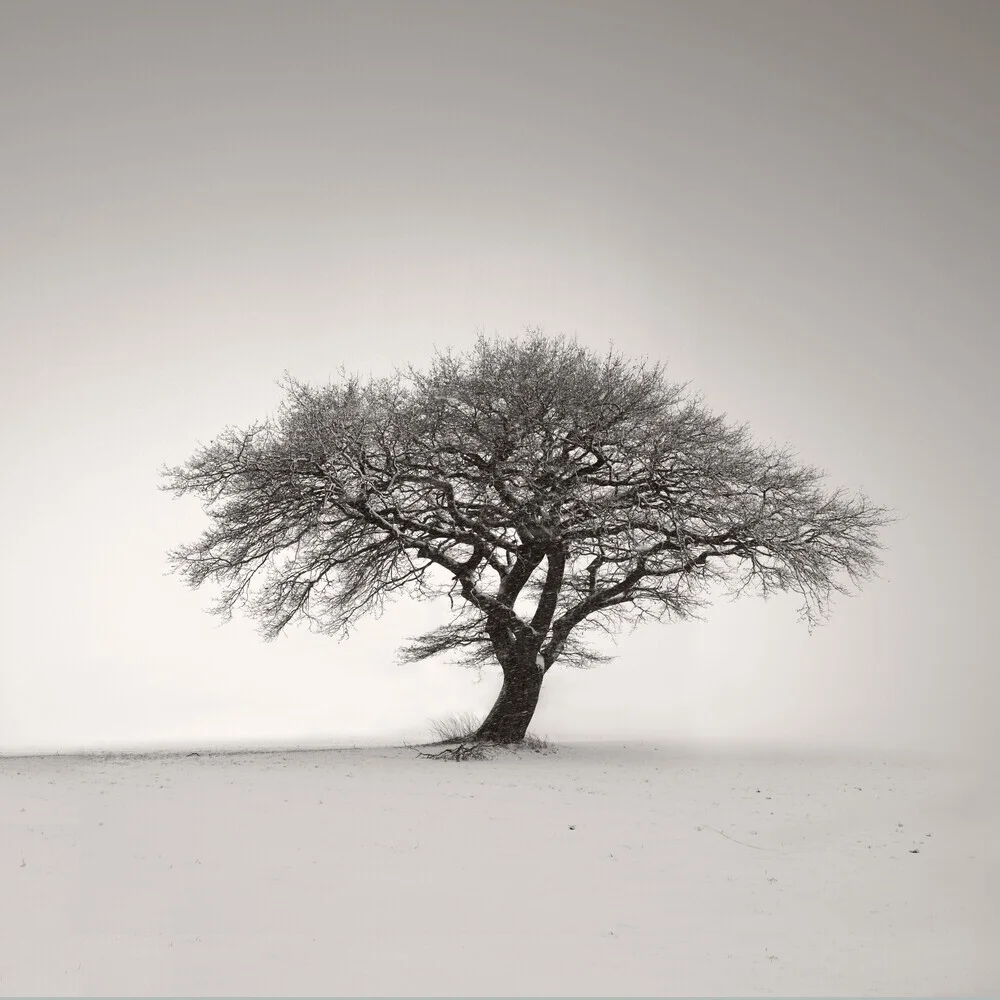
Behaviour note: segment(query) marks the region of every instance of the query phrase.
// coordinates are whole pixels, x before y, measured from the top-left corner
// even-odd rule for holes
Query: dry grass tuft
[[[430,727],[437,744],[445,744],[472,740],[473,734],[480,728],[481,720],[472,712],[460,712],[430,721]]]

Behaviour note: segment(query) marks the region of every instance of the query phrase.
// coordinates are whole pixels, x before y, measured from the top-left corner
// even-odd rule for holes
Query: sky
[[[262,742],[394,742],[426,736],[428,720],[459,711],[486,712],[500,685],[497,671],[396,663],[396,646],[421,629],[427,606],[402,602],[342,643],[298,629],[266,645],[245,618],[224,626],[205,612],[212,594],[187,590],[167,572],[166,550],[206,527],[199,505],[158,491],[160,466],[180,463],[229,424],[243,425],[274,411],[281,373],[320,383],[345,367],[376,375],[493,332],[512,336],[531,326],[667,363],[669,376],[702,391],[706,403],[828,471],[831,485],[857,489],[896,510],[881,578],[834,607],[831,622],[810,635],[797,620],[795,598],[720,603],[701,622],[647,626],[619,637],[616,662],[589,671],[552,670],[532,729],[551,738],[800,741],[996,754],[1000,693],[992,624],[997,595],[990,532],[995,522],[1000,222],[1000,6],[967,0],[606,2],[134,2],[8,0],[0,6],[0,327],[5,571],[0,579],[0,750]]]

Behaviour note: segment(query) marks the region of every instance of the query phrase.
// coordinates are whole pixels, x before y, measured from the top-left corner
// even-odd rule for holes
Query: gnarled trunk
[[[528,664],[523,661],[504,667],[504,679],[497,701],[474,735],[477,740],[506,744],[520,742],[524,738],[537,705],[543,678],[543,671],[537,667],[533,659]]]

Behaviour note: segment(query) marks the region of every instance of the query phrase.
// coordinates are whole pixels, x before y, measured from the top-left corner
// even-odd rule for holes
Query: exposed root
[[[418,750],[418,754],[421,758],[460,761],[471,760],[489,760],[497,756],[500,751],[516,754],[520,750],[526,750],[536,753],[554,753],[556,749],[543,740],[529,736],[520,741],[507,744],[490,741],[478,741],[469,739],[462,741],[441,741],[425,746],[432,747],[445,746],[437,752],[426,752]]]
[[[420,757],[431,759],[460,761],[465,760],[484,760],[493,754],[489,752],[497,745],[481,743],[459,743],[447,747],[435,753],[431,752],[418,752]]]

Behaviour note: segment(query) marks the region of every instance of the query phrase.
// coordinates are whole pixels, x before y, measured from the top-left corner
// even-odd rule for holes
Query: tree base
[[[526,738],[527,730],[538,703],[543,675],[533,667],[516,673],[506,673],[496,703],[477,730],[470,736],[471,740],[480,743],[484,742],[505,745],[519,744]]]

